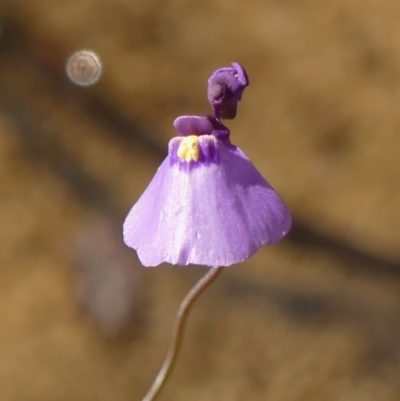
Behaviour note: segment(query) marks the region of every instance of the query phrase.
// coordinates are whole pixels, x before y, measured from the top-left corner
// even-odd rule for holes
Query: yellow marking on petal
[[[194,135],[190,135],[190,136],[185,137],[180,144],[180,145],[177,152],[177,156],[183,161],[189,162],[190,161],[198,161],[199,157],[199,137]]]

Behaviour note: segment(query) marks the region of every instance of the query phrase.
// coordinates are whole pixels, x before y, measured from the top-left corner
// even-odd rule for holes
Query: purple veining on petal
[[[170,165],[179,164],[181,161],[177,154],[182,138],[180,137],[174,137],[169,141],[168,146],[168,156],[166,160],[168,160]]]
[[[249,81],[245,69],[239,64],[234,62],[230,64],[233,66],[221,68],[215,71],[208,80],[208,99],[214,111],[216,118],[233,119],[237,113],[237,105],[240,100],[244,90],[249,85]]]
[[[141,263],[146,266],[155,266],[163,262],[182,265],[186,265],[190,263],[211,266],[226,266],[246,260],[261,246],[279,241],[287,234],[291,226],[291,216],[283,201],[239,148],[217,139],[213,139],[216,151],[220,159],[220,163],[197,163],[198,168],[193,168],[183,171],[178,163],[171,163],[172,152],[160,167],[147,189],[131,210],[124,223],[124,240],[127,245],[137,250]],[[170,153],[174,150],[178,139],[171,140]]]
[[[204,136],[200,137],[200,147],[203,158],[203,165],[208,166],[211,164],[215,164],[219,165],[220,161],[220,157],[218,149],[218,139],[213,135],[208,136]]]
[[[170,166],[178,165],[180,170],[185,171],[189,171],[195,168],[198,168],[202,166],[208,166],[211,164],[219,164],[220,160],[219,153],[217,147],[217,138],[212,135],[203,135],[198,137],[199,151],[199,155],[198,160],[193,160],[187,161],[183,160],[178,156],[178,152],[179,148],[182,143],[187,138],[178,137],[172,138],[169,143],[168,148],[168,157]]]

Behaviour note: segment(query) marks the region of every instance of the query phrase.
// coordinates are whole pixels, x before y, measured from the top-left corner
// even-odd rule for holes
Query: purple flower
[[[182,136],[171,139],[167,158],[163,162],[150,184],[128,215],[124,224],[124,241],[130,247],[136,249],[143,266],[155,266],[163,262],[182,265],[193,264],[212,266],[226,266],[243,261],[255,253],[263,245],[277,242],[287,234],[291,226],[291,215],[282,200],[240,149],[229,143],[229,130],[212,116],[184,116],[175,119],[174,126]]]
[[[237,113],[237,104],[241,99],[242,94],[245,88],[250,84],[245,69],[237,63],[231,63],[232,67],[227,67],[221,68],[215,71],[208,80],[208,99],[213,109],[216,118],[233,119]]]

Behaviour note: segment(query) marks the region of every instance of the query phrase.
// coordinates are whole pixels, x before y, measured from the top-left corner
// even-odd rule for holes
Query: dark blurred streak
[[[69,56],[78,49],[69,49],[46,38],[33,39],[21,27],[7,20],[4,24],[2,43],[3,51],[11,52],[25,63],[29,64],[46,78],[55,90],[54,96],[63,97],[67,96],[77,104],[106,129],[101,132],[112,134],[114,139],[118,139],[131,146],[139,147],[161,160],[166,156],[166,148],[146,129],[139,122],[125,116],[112,104],[100,95],[90,90],[72,84],[67,78],[65,71],[65,63]]]
[[[70,97],[73,102],[85,108],[93,120],[108,127],[114,138],[118,137],[128,146],[135,147],[140,146],[147,151],[159,162],[165,155],[165,149],[151,133],[143,129],[139,123],[126,118],[114,107],[97,93],[73,87],[66,78],[64,70],[64,63],[69,53],[62,45],[52,43],[41,38],[32,38],[25,34],[21,27],[8,21],[4,25],[4,32],[0,49],[17,54],[19,59],[37,70],[48,80],[56,90],[53,96]],[[79,167],[76,160],[70,160],[60,143],[54,139],[55,135],[43,135],[39,121],[27,120],[29,114],[27,105],[20,99],[13,99],[11,93],[6,93],[0,85],[0,105],[14,120],[19,129],[19,135],[32,151],[48,164],[51,169],[65,180],[88,205],[95,206],[121,216],[110,198],[106,188],[87,175]],[[326,252],[332,257],[343,261],[346,269],[364,274],[387,275],[394,277],[400,277],[400,262],[373,255],[358,249],[351,245],[318,231],[294,215],[293,227],[286,240],[295,246],[312,251]]]
[[[366,253],[342,241],[336,239],[318,231],[297,219],[295,219],[292,229],[286,239],[294,245],[303,249],[308,249],[312,251],[316,249],[331,254],[334,258],[339,258],[347,262],[346,269],[362,273],[369,272],[370,274],[383,275],[383,274],[400,277],[400,263]]]
[[[77,274],[75,275],[78,301],[84,312],[102,333],[108,337],[115,337],[123,335],[137,335],[143,321],[143,302],[138,302],[138,289],[141,283],[141,267],[135,253],[123,244],[121,229],[122,215],[110,198],[105,188],[83,172],[75,160],[70,160],[62,146],[57,140],[57,135],[44,134],[39,123],[31,118],[23,103],[13,98],[0,83],[0,107],[14,123],[18,134],[23,143],[38,160],[48,166],[51,172],[68,184],[74,190],[77,197],[92,211],[97,209],[98,219],[83,219],[81,232],[74,234],[72,245],[68,240],[68,255]]]
[[[399,362],[400,353],[400,328],[399,311],[397,305],[389,306],[380,302],[373,298],[368,302],[358,299],[350,294],[338,298],[336,293],[330,294],[314,291],[304,291],[265,284],[260,284],[237,280],[229,277],[223,276],[217,284],[221,292],[228,297],[239,298],[241,303],[247,300],[258,300],[252,303],[258,305],[258,307],[277,310],[281,315],[300,325],[305,325],[322,330],[333,326],[340,327],[345,323],[355,329],[362,347],[359,357],[362,373],[379,371]]]
[[[159,142],[155,139],[137,123],[127,119],[108,103],[104,100],[89,94],[85,100],[86,108],[89,114],[96,117],[104,126],[108,128],[108,132],[117,133],[116,137],[126,143],[133,147],[137,147],[138,145],[150,154],[154,155],[159,160],[165,158],[167,153],[166,146],[161,146]]]
[[[77,160],[71,160],[64,149],[61,143],[57,139],[57,134],[44,133],[39,121],[35,121],[33,117],[29,115],[28,105],[18,99],[13,98],[13,95],[7,91],[0,81],[0,107],[13,122],[17,128],[15,131],[29,150],[55,174],[68,184],[75,192],[78,197],[88,206],[92,208],[95,207],[104,212],[111,215],[120,215],[110,198],[106,189],[99,183],[89,176],[80,168]]]
[[[329,324],[332,320],[343,312],[343,307],[337,303],[334,299],[325,294],[320,294],[309,292],[302,292],[274,286],[265,283],[259,284],[246,281],[239,281],[233,278],[225,278],[223,291],[228,297],[243,298],[258,298],[263,301],[258,304],[273,305],[283,314],[300,323],[317,324],[324,325]]]

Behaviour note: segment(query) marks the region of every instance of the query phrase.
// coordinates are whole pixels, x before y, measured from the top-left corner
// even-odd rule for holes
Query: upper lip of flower
[[[205,115],[201,116],[181,116],[175,119],[173,125],[182,136],[197,135],[195,136],[209,135],[213,135],[217,138],[224,141],[229,141],[229,137],[230,133],[229,129],[225,126],[215,116],[209,115]]]

